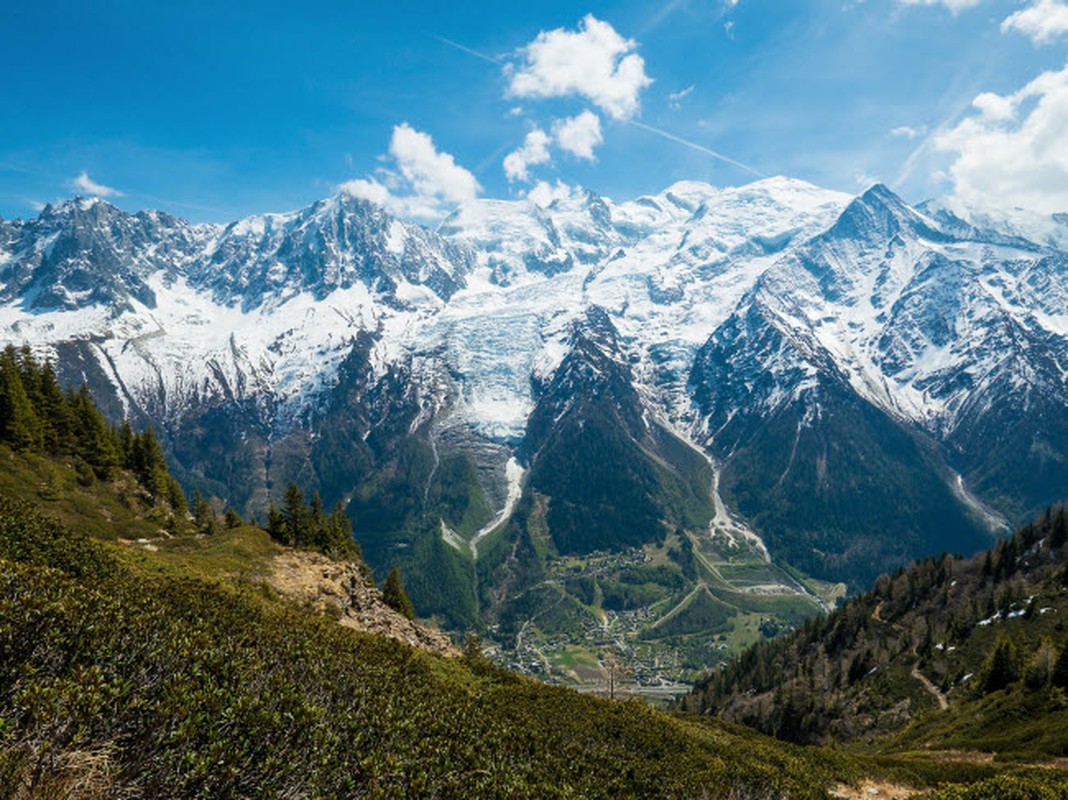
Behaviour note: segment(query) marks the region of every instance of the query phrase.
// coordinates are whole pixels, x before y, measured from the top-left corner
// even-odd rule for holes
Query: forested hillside
[[[811,743],[854,742],[900,731],[897,737],[880,741],[880,747],[982,750],[1009,754],[1057,756],[1068,755],[1068,515],[1064,507],[1053,508],[990,550],[967,559],[948,555],[925,559],[878,580],[873,590],[852,600],[825,618],[812,618],[791,635],[758,644],[699,684],[686,702],[689,708],[746,724],[786,740]]]

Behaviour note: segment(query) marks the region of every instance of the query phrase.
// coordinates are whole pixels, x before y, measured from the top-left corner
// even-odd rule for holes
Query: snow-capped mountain
[[[107,407],[160,427],[184,480],[247,510],[261,509],[280,480],[320,488],[327,503],[342,498],[377,539],[382,560],[416,552],[431,528],[435,544],[478,557],[466,542],[497,520],[536,506],[515,500],[518,490],[549,498],[550,518],[569,508],[565,549],[601,501],[553,482],[563,468],[576,486],[598,458],[598,486],[616,484],[640,494],[641,518],[701,529],[725,499],[780,554],[819,574],[855,578],[922,551],[976,546],[1001,516],[1016,519],[1059,497],[1068,481],[1068,259],[1056,235],[1059,220],[1012,224],[962,218],[936,203],[913,208],[879,185],[857,198],[776,177],[735,189],[685,181],[655,195],[617,203],[584,190],[564,191],[547,206],[530,201],[479,201],[459,209],[433,231],[395,219],[368,202],[340,195],[292,213],[257,216],[227,225],[192,225],[158,212],[125,213],[102,201],[76,199],[30,220],[0,223],[0,339],[51,354],[68,380],[89,382]],[[599,437],[585,452],[567,442]]]

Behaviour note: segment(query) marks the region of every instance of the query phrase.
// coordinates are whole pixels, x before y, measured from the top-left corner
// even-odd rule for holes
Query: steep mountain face
[[[453,617],[474,619],[497,578],[495,559],[524,561],[500,542],[524,538],[538,553],[587,553],[661,541],[767,538],[771,553],[823,577],[863,584],[888,565],[928,551],[976,549],[1000,525],[1057,498],[1068,478],[1068,405],[1063,364],[1068,364],[1068,258],[1055,237],[1032,241],[1020,225],[970,224],[944,208],[908,206],[882,186],[855,198],[777,177],[730,190],[686,181],[655,195],[619,204],[586,191],[562,189],[550,203],[481,201],[457,210],[436,232],[390,218],[380,207],[340,194],[293,213],[255,217],[225,226],[193,226],[154,211],[130,215],[100,201],[73,200],[30,221],[0,222],[0,338],[53,356],[64,380],[89,382],[104,408],[158,426],[182,481],[259,514],[289,479],[349,504],[368,555],[380,569],[396,561],[439,576],[412,591],[426,613],[465,597]]]
[[[471,251],[444,240],[424,228],[399,221],[371,203],[342,194],[293,213],[261,215],[233,223],[223,229],[200,256],[192,281],[196,287],[209,289],[216,300],[251,308],[268,301],[277,303],[302,292],[308,292],[318,301],[336,291],[360,284],[389,304],[402,306],[406,303],[402,285],[424,286],[445,301],[461,287],[474,259]]]
[[[0,260],[0,301],[18,301],[29,310],[40,312],[76,309],[88,305],[108,306],[115,310],[132,310],[131,299],[151,309],[157,304],[147,278],[157,272],[170,273],[182,269],[210,233],[208,226],[193,226],[161,212],[147,211],[131,216],[100,200],[77,199],[57,207],[48,205],[37,219],[5,224],[0,240],[5,255]]]
[[[561,553],[586,553],[664,540],[664,522],[689,529],[706,529],[713,513],[710,489],[712,476],[706,460],[656,420],[642,405],[629,365],[624,360],[616,331],[604,310],[594,306],[573,327],[568,355],[541,389],[519,452],[530,465],[528,485],[549,498],[547,524],[556,548]]]
[[[766,270],[732,316],[713,333],[696,358],[691,377],[701,442],[727,461],[723,484],[743,512],[780,547],[804,546],[794,559],[821,574],[855,575],[865,562],[878,571],[881,557],[915,556],[941,548],[969,552],[981,543],[982,512],[970,523],[964,511],[983,512],[962,489],[965,484],[999,511],[1015,518],[1063,492],[1066,460],[1064,374],[1059,365],[1065,357],[1063,254],[1014,237],[979,230],[944,214],[937,221],[910,207],[879,185],[849,205],[833,226]],[[848,500],[859,495],[869,499],[862,505]]]

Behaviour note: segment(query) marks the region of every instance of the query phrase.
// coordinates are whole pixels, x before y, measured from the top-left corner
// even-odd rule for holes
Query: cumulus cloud
[[[393,214],[431,219],[440,217],[453,206],[475,199],[481,188],[472,173],[456,163],[452,155],[437,149],[430,135],[416,130],[406,122],[394,127],[388,152],[394,167],[381,170],[378,177],[352,180],[341,185],[340,189],[348,194],[383,205]]]
[[[546,163],[550,160],[549,146],[551,139],[543,130],[535,128],[526,135],[523,145],[505,157],[503,164],[506,175],[509,181],[527,181],[529,177],[528,170],[530,166]]]
[[[973,104],[976,111],[951,129],[936,135],[932,144],[938,149],[955,154],[955,159],[948,172],[957,198],[970,205],[980,207],[1021,207],[1045,213],[1068,212],[1068,139],[1063,135],[1068,128],[1068,66],[1061,70],[1044,72],[1014,94],[1002,96],[988,93],[978,96]]]
[[[955,13],[978,5],[983,0],[899,0],[902,4],[909,5],[922,5],[927,6],[938,5],[942,5],[949,9],[951,12]]]
[[[1002,22],[1001,29],[1004,32],[1015,30],[1029,37],[1036,45],[1049,43],[1056,38],[1068,33],[1068,7],[1063,0],[1036,0],[1031,6],[1014,13]]]
[[[639,111],[639,93],[653,81],[645,73],[644,60],[634,51],[638,45],[634,40],[623,38],[611,25],[589,14],[580,22],[578,30],[570,31],[562,28],[542,32],[529,44],[517,51],[522,63],[505,68],[509,78],[508,95],[519,98],[555,98],[573,96],[584,97],[614,119],[624,120],[632,117]]]
[[[527,193],[527,199],[536,205],[546,207],[558,200],[567,200],[572,196],[574,188],[557,179],[553,185],[543,180],[538,182]]]
[[[91,179],[86,171],[82,171],[78,176],[70,181],[71,187],[77,191],[82,192],[90,196],[103,197],[121,197],[124,193],[117,189],[96,182]]]
[[[594,160],[594,149],[603,142],[600,119],[597,115],[587,110],[572,118],[555,121],[553,127],[554,138],[562,149],[579,158],[590,160]]]

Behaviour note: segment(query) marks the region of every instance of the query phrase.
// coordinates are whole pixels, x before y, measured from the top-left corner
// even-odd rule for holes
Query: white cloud
[[[611,25],[589,14],[581,20],[578,31],[559,29],[542,32],[529,44],[518,51],[522,61],[518,68],[510,66],[505,70],[510,79],[507,91],[508,96],[523,98],[584,97],[615,119],[629,119],[639,111],[639,93],[653,81],[645,73],[643,58],[633,51],[637,45],[635,41],[621,37]]]
[[[678,110],[681,106],[681,101],[694,91],[695,85],[691,84],[691,85],[677,92],[668,93],[668,104],[671,109]]]
[[[987,93],[977,97],[973,104],[977,113],[966,118],[953,128],[934,137],[933,144],[937,149],[955,154],[955,159],[948,172],[957,198],[967,204],[978,207],[1021,207],[1044,213],[1068,212],[1068,138],[1063,134],[1068,128],[1068,66],[1061,70],[1044,72],[1014,94],[1002,96]]]
[[[456,163],[453,155],[438,151],[429,134],[415,130],[406,122],[393,128],[389,151],[394,168],[381,170],[382,180],[375,178],[352,180],[341,185],[341,191],[385,206],[390,212],[398,215],[432,219],[440,217],[452,206],[475,199],[481,188],[472,173]]]
[[[554,185],[544,181],[539,181],[527,193],[527,199],[539,206],[546,207],[558,200],[567,200],[572,196],[574,188],[557,179]]]
[[[550,137],[539,128],[535,128],[526,135],[522,146],[505,157],[503,164],[506,175],[510,181],[527,181],[529,177],[528,167],[546,163],[550,160],[549,145],[551,141]]]
[[[1016,12],[1011,15],[1002,22],[1001,29],[1004,32],[1015,30],[1029,37],[1035,45],[1049,43],[1057,37],[1068,33],[1068,6],[1061,0],[1036,0],[1030,7]]]
[[[406,122],[394,128],[390,146],[390,153],[394,158],[402,175],[410,182],[417,195],[441,197],[445,201],[458,203],[473,199],[477,196],[480,186],[472,173],[455,163],[452,155],[438,151],[429,135],[411,128]]]
[[[121,197],[124,193],[112,187],[97,183],[90,178],[86,171],[82,171],[78,176],[70,181],[71,187],[77,191],[82,192],[90,196],[103,197]]]
[[[955,14],[961,11],[978,5],[983,0],[898,0],[905,5],[923,5],[927,6],[938,5],[943,5]]]
[[[556,141],[562,149],[581,159],[594,160],[594,149],[603,142],[600,119],[596,114],[587,110],[574,117],[555,121],[553,127],[553,133]]]
[[[926,127],[899,126],[891,130],[890,133],[892,136],[909,139],[910,140],[915,139],[925,134],[927,130]]]

